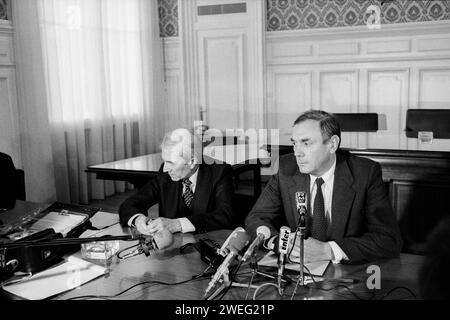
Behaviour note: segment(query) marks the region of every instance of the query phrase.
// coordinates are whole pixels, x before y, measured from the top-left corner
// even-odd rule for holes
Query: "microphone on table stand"
[[[266,239],[270,238],[270,233],[271,235],[270,229],[266,226],[259,226],[256,231],[257,236],[248,248],[242,257],[241,261],[244,262],[250,257],[254,254],[259,247]]]
[[[204,298],[206,298],[211,290],[224,276],[226,283],[228,279],[228,268],[234,259],[238,256],[240,251],[249,243],[249,239],[247,234],[242,227],[238,227],[232,232],[223,245],[220,251],[226,255],[225,259],[219,267],[209,283],[207,288],[205,291]]]
[[[297,290],[299,283],[304,287],[304,240],[307,238],[306,233],[307,204],[307,193],[302,191],[295,193],[295,198],[297,211],[299,215],[298,225],[296,231],[298,235],[299,233],[300,239],[300,271],[299,278],[297,282],[292,296],[294,296]]]
[[[286,226],[282,226],[280,229],[279,244],[278,249],[279,253],[278,264],[278,276],[277,278],[279,294],[282,295],[283,293],[283,289],[281,284],[283,276],[285,264],[286,262],[286,256],[288,252],[289,241],[291,230],[290,228]]]

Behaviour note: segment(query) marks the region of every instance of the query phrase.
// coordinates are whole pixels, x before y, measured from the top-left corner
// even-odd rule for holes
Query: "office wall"
[[[379,131],[375,133],[343,133],[343,146],[355,148],[375,148],[450,151],[450,140],[435,139],[432,144],[419,144],[417,139],[407,138],[404,132],[406,121],[406,112],[408,108],[427,108],[450,109],[450,77],[450,23],[446,22],[428,23],[400,24],[383,26],[378,30],[369,30],[365,27],[305,30],[268,33],[266,39],[267,123],[269,127],[282,129],[282,141],[288,141],[291,123],[297,113],[312,107],[333,112],[374,112],[379,114]]]
[[[343,146],[355,148],[376,148],[450,151],[450,140],[435,139],[432,144],[420,144],[417,139],[406,138],[404,132],[407,108],[450,108],[450,67],[450,2],[436,1],[402,1],[386,2],[381,8],[382,19],[379,29],[369,29],[364,22],[364,12],[370,4],[380,5],[379,1],[321,1],[269,1],[266,8],[266,32],[262,33],[264,51],[263,64],[264,98],[257,111],[250,115],[261,119],[255,119],[254,123],[263,123],[266,128],[281,128],[281,142],[287,144],[292,121],[299,113],[312,107],[334,112],[375,112],[379,114],[380,130],[376,133],[344,133]],[[187,86],[180,74],[185,64],[181,48],[185,39],[165,34],[163,38],[165,51],[167,92],[169,99],[167,110],[173,122],[183,124],[185,119],[178,116],[183,108],[181,90]],[[181,16],[180,9],[172,10],[171,22],[175,23]],[[239,15],[227,14],[226,18],[231,26],[233,19],[239,20]],[[217,0],[203,0],[197,3],[221,3]],[[226,21],[224,25],[216,26],[216,31],[227,26]],[[331,15],[336,15],[336,22],[332,23]],[[227,61],[223,59],[219,62],[227,66]],[[308,17],[318,23],[308,22]],[[218,31],[214,37],[220,38]],[[197,43],[192,39],[191,45]]]

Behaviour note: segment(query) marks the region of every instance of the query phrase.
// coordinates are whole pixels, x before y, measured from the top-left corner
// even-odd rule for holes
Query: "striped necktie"
[[[184,179],[183,182],[184,189],[183,192],[183,199],[185,203],[188,208],[191,208],[192,202],[194,195],[192,191],[191,186],[192,182],[188,179]]]

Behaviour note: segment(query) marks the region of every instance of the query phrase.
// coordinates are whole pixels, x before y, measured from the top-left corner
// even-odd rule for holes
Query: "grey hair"
[[[179,128],[166,133],[161,144],[161,150],[170,150],[180,145],[182,146],[180,155],[184,160],[189,161],[193,159],[197,160],[197,163],[201,163],[203,154],[201,141],[198,136],[193,133],[195,131],[184,128]]]

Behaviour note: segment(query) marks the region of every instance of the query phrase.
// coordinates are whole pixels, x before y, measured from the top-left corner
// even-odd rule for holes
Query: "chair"
[[[450,110],[444,109],[407,109],[406,127],[405,131],[408,138],[418,138],[418,132],[433,132],[433,138],[450,139]]]
[[[334,113],[333,115],[337,120],[339,122],[340,126],[342,132],[374,132],[378,131],[378,113]]]
[[[0,175],[2,178],[0,181],[0,208],[5,209],[9,209],[15,206],[15,202],[17,199],[21,200],[25,200],[26,196],[25,192],[25,188],[24,171],[20,169],[16,169],[10,156],[4,153],[0,153]]]

